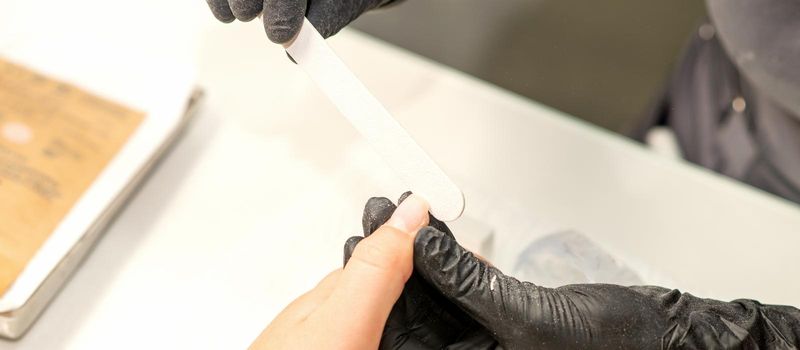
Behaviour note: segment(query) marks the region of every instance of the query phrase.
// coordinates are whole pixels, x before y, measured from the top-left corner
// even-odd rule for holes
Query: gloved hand
[[[480,260],[457,243],[450,232],[441,226],[422,228],[415,239],[414,254],[414,275],[421,277],[448,300],[458,306],[491,333],[504,349],[764,349],[768,348],[793,349],[800,347],[800,310],[786,306],[763,305],[754,300],[737,300],[729,303],[699,298],[673,290],[656,287],[627,287],[599,284],[571,285],[553,289],[540,287],[528,282],[521,282]],[[456,312],[453,317],[462,317]]]
[[[497,343],[485,329],[420,277],[415,271],[406,283],[403,292],[389,314],[380,344],[380,349],[406,350],[429,349],[493,349],[497,347]],[[363,214],[362,223],[364,235],[368,236],[388,220],[397,207],[387,198],[372,198],[367,203]],[[346,265],[356,246],[364,237],[351,237],[345,245],[344,260]],[[429,225],[438,228],[439,232],[452,238],[452,234],[444,224],[431,216]],[[411,193],[405,193],[397,203],[401,202]]]
[[[396,0],[206,0],[212,12],[218,20],[228,23],[237,19],[241,21],[250,21],[263,12],[263,22],[268,38],[275,43],[281,44],[290,41],[298,32],[303,22],[303,18],[307,16],[316,29],[326,38],[335,34],[363,13],[369,10],[389,4]]]

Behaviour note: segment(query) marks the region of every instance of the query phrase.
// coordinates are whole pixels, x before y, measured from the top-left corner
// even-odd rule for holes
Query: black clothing
[[[630,135],[641,142],[651,127],[658,125],[668,126],[675,132],[681,151],[687,160],[800,204],[800,117],[791,113],[762,90],[757,88],[741,73],[722,46],[711,24],[705,24],[692,39],[665,90],[641,124]]]

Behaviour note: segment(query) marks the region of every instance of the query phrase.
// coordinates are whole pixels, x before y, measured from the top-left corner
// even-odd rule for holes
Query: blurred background
[[[406,0],[390,9],[370,12],[355,22],[355,28],[514,92],[614,131],[624,132],[642,115],[653,97],[660,90],[689,36],[705,18],[704,2],[691,0],[660,1],[648,0],[586,1],[576,0]]]

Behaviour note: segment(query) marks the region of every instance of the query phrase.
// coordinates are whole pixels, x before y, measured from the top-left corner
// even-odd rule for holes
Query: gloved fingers
[[[306,11],[307,5],[307,0],[264,0],[263,5],[263,22],[268,38],[273,42],[279,44],[283,44],[291,41],[297,34],[302,26]]]
[[[364,237],[357,236],[353,236],[348,239],[345,243],[344,248],[344,257],[343,266],[346,266],[350,259],[356,247],[360,241],[364,239]]]
[[[229,5],[228,0],[206,0],[209,7],[213,15],[220,21],[224,23],[230,23],[236,19]]]
[[[446,297],[459,306],[478,322],[495,334],[502,333],[501,325],[510,317],[521,321],[529,293],[534,286],[520,282],[512,277],[505,275],[461,246],[450,236],[429,226],[420,230],[414,242],[414,263],[415,271]]]
[[[238,20],[245,22],[249,21],[253,19],[261,13],[263,8],[264,3],[263,0],[228,0],[231,12]]]
[[[365,206],[362,217],[362,227],[364,236],[367,237],[377,230],[381,226],[386,222],[387,222],[397,207],[388,199],[384,197],[373,197],[368,200]]]
[[[457,342],[448,346],[447,349],[452,350],[495,350],[499,349],[502,350],[497,341],[489,333],[482,329],[471,331]]]
[[[406,191],[400,196],[398,200],[398,204],[402,204],[403,201],[413,194],[413,192],[411,191]]]
[[[447,225],[443,222],[437,219],[432,215],[430,215],[430,220],[429,226],[430,226],[453,238],[454,238],[454,236],[452,232]]]
[[[397,329],[393,329],[386,327],[382,336],[380,349],[393,349],[416,350],[421,350],[434,349],[429,344],[425,343],[418,339],[413,334],[409,334],[409,331],[407,327]]]
[[[325,39],[337,33],[364,12],[379,5],[382,0],[365,0],[353,1],[331,0],[312,0],[307,15],[309,20]]]
[[[326,302],[315,313],[322,317],[330,317],[334,315],[347,324],[347,329],[355,334],[376,334],[378,340],[391,310],[401,294],[405,285],[413,270],[413,246],[414,234],[427,223],[428,204],[419,198],[411,197],[398,208],[388,222],[368,237],[363,239],[354,249],[350,259],[344,268],[337,285]]]

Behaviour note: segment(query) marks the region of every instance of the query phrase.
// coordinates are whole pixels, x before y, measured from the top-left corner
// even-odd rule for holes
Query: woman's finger
[[[337,285],[328,299],[309,319],[316,318],[321,322],[335,325],[331,332],[338,333],[345,339],[363,339],[362,346],[375,348],[379,342],[385,322],[393,305],[397,300],[412,271],[413,265],[413,243],[416,232],[428,223],[428,204],[421,197],[411,196],[399,206],[387,223],[357,245],[351,258],[342,272]]]

